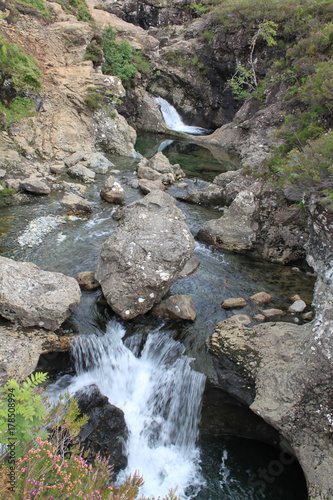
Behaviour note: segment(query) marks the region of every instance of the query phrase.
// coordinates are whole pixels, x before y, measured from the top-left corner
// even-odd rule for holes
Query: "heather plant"
[[[81,414],[76,400],[67,394],[61,396],[57,404],[51,406],[41,393],[36,393],[37,386],[46,380],[46,374],[38,373],[27,378],[21,385],[11,378],[0,391],[2,398],[0,404],[0,442],[13,448],[10,439],[15,439],[16,451],[6,452],[0,462],[0,498],[11,500],[31,499],[50,500],[60,500],[68,498],[81,498],[85,500],[137,500],[150,500],[143,496],[139,496],[139,490],[143,483],[142,477],[136,472],[133,476],[129,476],[122,484],[116,484],[110,481],[112,470],[108,457],[96,456],[93,464],[88,464],[79,445],[78,433],[89,417]],[[179,500],[173,489],[163,500]],[[12,482],[8,481],[10,471]],[[11,438],[12,433],[16,438]]]

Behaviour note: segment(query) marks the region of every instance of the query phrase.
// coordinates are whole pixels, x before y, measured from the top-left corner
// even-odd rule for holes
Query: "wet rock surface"
[[[131,319],[150,310],[166,293],[191,255],[195,245],[194,240],[186,224],[184,215],[176,206],[173,198],[168,194],[161,192],[153,192],[142,199],[129,205],[122,210],[118,222],[118,227],[103,245],[95,274],[96,279],[100,282],[104,296],[112,309],[124,319]]]
[[[186,295],[176,295],[164,300],[152,308],[152,312],[155,316],[160,317],[169,318],[174,320],[179,319],[185,320],[194,321],[196,317],[196,313],[195,306],[191,297]]]
[[[123,411],[110,403],[107,397],[103,395],[95,384],[91,384],[76,392],[73,396],[77,399],[79,409],[89,417],[88,421],[81,429],[79,433],[80,445],[86,451],[88,462],[93,463],[98,453],[104,458],[109,457],[109,465],[113,465],[113,480],[119,471],[127,466],[127,458],[124,452],[125,444],[128,437],[128,432]]]
[[[32,263],[17,262],[4,257],[0,257],[0,313],[3,317],[26,327],[36,326],[50,330],[57,329],[71,313],[75,306],[79,305],[81,294],[79,287],[75,279],[59,273],[44,271]]]

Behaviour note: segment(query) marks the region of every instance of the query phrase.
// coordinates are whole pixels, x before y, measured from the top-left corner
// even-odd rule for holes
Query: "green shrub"
[[[91,21],[92,17],[90,13],[87,5],[85,1],[86,0],[55,0],[57,3],[61,5],[64,11],[71,14],[76,16],[79,21],[87,21],[85,22]]]
[[[102,103],[103,99],[103,97],[97,92],[93,90],[90,90],[88,94],[86,98],[85,97],[85,102],[87,105],[91,110],[95,110],[99,108]]]
[[[144,483],[138,474],[128,478],[120,485],[110,482],[112,467],[108,463],[108,457],[102,458],[97,454],[93,465],[88,464],[79,448],[78,434],[81,427],[87,423],[88,417],[80,414],[77,402],[67,394],[61,398],[57,405],[51,407],[42,399],[42,395],[34,393],[36,386],[46,380],[46,374],[38,374],[29,376],[21,386],[12,378],[0,391],[2,397],[0,404],[0,443],[10,445],[7,453],[0,462],[0,497],[10,500],[19,500],[26,498],[45,500],[72,498],[115,500],[134,500],[138,498],[140,486]],[[180,500],[172,490],[163,500]],[[12,439],[16,440],[16,452],[12,453]],[[13,479],[14,485],[9,482],[9,473]],[[141,495],[139,500],[149,500]],[[11,438],[11,433],[15,433],[15,438]]]
[[[104,32],[103,37],[103,50],[105,61],[102,67],[103,73],[117,76],[121,79],[124,86],[128,88],[134,83],[134,78],[139,76],[139,72],[147,77],[150,71],[149,65],[140,51],[135,51],[131,46],[128,40],[124,40],[118,43],[116,41],[116,34],[112,27],[108,27]]]
[[[42,17],[46,21],[50,21],[52,12],[51,7],[43,0],[9,0],[8,5],[9,9],[16,7],[19,11],[25,12],[25,8],[29,8],[28,12],[36,15]]]

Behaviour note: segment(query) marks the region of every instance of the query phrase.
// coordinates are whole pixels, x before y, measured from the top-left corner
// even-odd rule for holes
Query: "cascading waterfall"
[[[155,99],[160,106],[162,115],[164,120],[166,124],[170,129],[175,131],[182,132],[195,135],[203,135],[209,133],[208,130],[200,127],[185,125],[182,120],[181,116],[178,113],[175,108],[164,99],[160,97],[156,97]]]
[[[77,375],[71,379],[68,389],[71,394],[83,387],[92,383],[97,384],[103,394],[107,396],[110,402],[123,410],[130,435],[127,443],[128,467],[119,477],[120,481],[127,475],[139,470],[145,481],[142,493],[148,496],[165,496],[171,488],[178,486],[177,494],[187,499],[186,490],[190,485],[192,494],[199,490],[203,481],[200,475],[199,452],[195,446],[200,415],[201,402],[205,381],[205,376],[190,368],[191,359],[184,355],[184,346],[160,331],[149,334],[139,358],[132,353],[136,351],[135,337],[128,349],[121,341],[125,331],[117,322],[111,322],[106,335],[99,337],[95,335],[77,338],[72,347]]]

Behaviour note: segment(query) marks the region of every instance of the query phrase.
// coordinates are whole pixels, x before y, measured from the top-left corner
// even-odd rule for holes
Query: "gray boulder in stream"
[[[186,224],[184,215],[180,209],[176,207],[174,199],[166,193],[154,191],[142,199],[130,204],[121,211],[118,227],[103,245],[95,276],[101,285],[103,293],[112,309],[124,319],[131,319],[150,310],[167,292],[192,254],[195,246],[194,238]]]
[[[38,326],[48,330],[54,330],[58,328],[80,302],[81,294],[79,286],[76,280],[61,273],[44,271],[32,263],[26,262],[17,262],[4,257],[0,257],[0,314],[5,318],[26,327]]]

